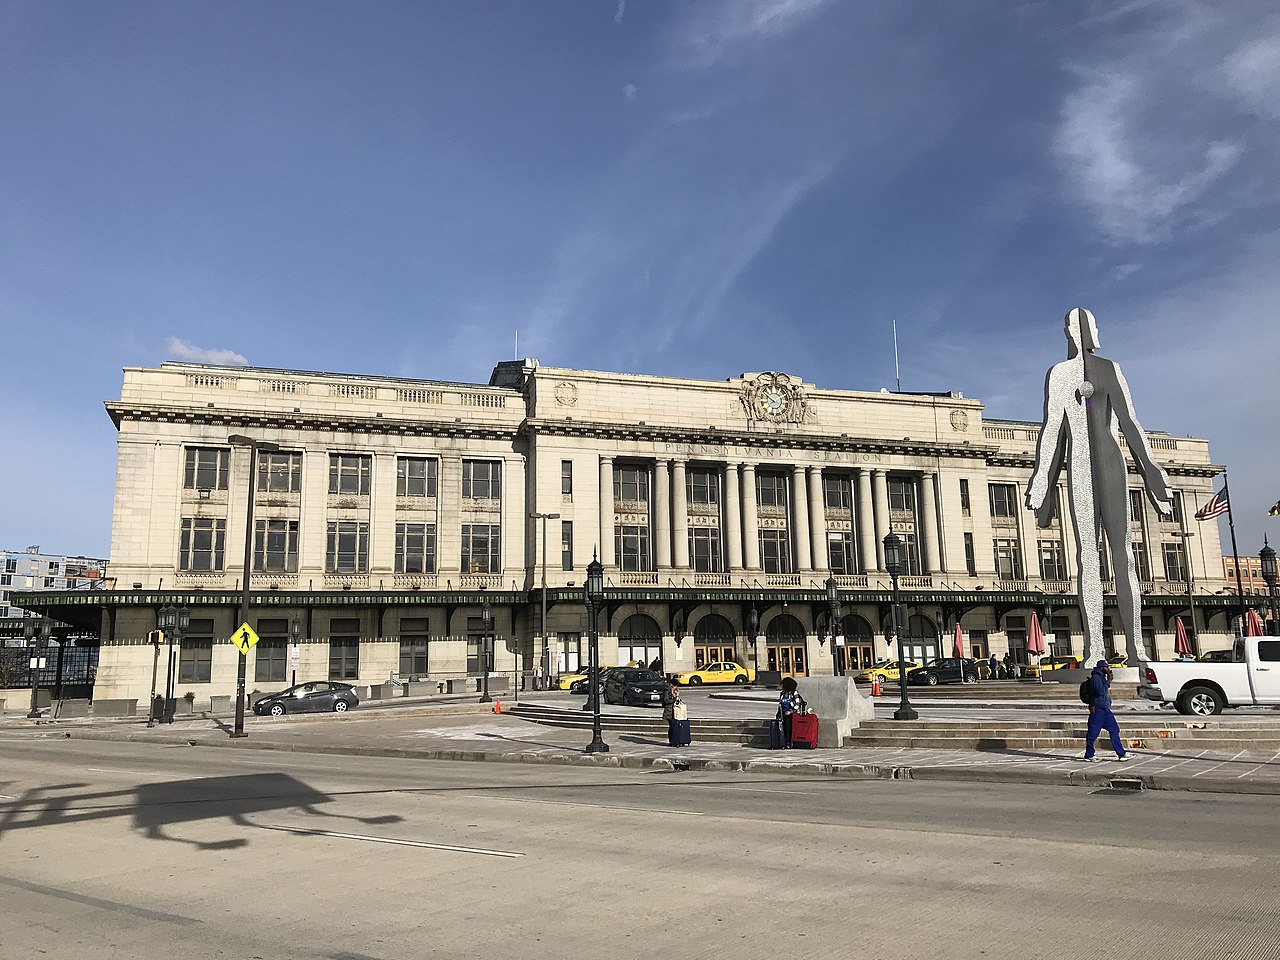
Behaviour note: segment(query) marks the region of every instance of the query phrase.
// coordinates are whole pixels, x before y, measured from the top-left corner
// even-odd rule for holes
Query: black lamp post
[[[841,661],[841,652],[836,643],[836,639],[841,610],[838,592],[838,585],[833,573],[825,582],[827,602],[829,610],[831,650],[833,661],[833,674],[839,676],[845,673]]]
[[[24,623],[24,637],[30,653],[29,663],[32,689],[30,710],[27,716],[30,719],[39,719],[40,713],[37,703],[38,694],[39,672],[43,668],[42,659],[52,633],[52,624],[48,617],[26,619]]]
[[[176,685],[177,681],[174,644],[176,639],[180,642],[182,633],[189,627],[190,617],[189,608],[170,605],[162,608],[157,615],[157,626],[164,634],[167,646],[167,669],[164,705],[160,722],[174,723],[176,708]]]
[[[490,667],[489,657],[492,620],[492,610],[485,586],[481,586],[483,635],[481,645],[482,695],[479,702],[483,703],[492,702],[488,687]]]
[[[894,715],[895,720],[917,720],[919,715],[911,705],[908,697],[905,665],[906,659],[903,649],[902,627],[900,613],[898,578],[903,569],[903,547],[901,539],[891,531],[883,539],[885,567],[891,578],[891,622],[894,635],[897,641],[900,688],[900,704]]]
[[[588,564],[584,592],[584,600],[588,610],[589,624],[589,689],[590,705],[593,715],[593,738],[585,749],[586,753],[608,753],[609,748],[602,738],[600,703],[600,686],[598,640],[598,615],[604,601],[603,567],[593,552],[593,560]]]
[[[292,662],[297,663],[293,660],[295,651],[300,653],[298,644],[301,638],[302,630],[301,618],[295,613],[290,621],[289,632],[291,644],[293,649],[290,653],[290,658]],[[296,686],[296,664],[291,668],[291,686]]]
[[[1276,588],[1277,582],[1277,570],[1276,551],[1270,547],[1264,535],[1264,546],[1260,552],[1261,571],[1263,578],[1268,585],[1270,614],[1269,633],[1274,636],[1280,636],[1280,621],[1277,617]]]

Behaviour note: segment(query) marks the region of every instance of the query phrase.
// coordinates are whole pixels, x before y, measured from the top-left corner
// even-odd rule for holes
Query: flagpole
[[[1241,627],[1242,635],[1245,629],[1246,607],[1241,576],[1239,556],[1236,541],[1227,472],[1224,468],[1223,474],[1224,482],[1223,492],[1227,502],[1227,511],[1232,547],[1233,561],[1238,589],[1241,613]]]

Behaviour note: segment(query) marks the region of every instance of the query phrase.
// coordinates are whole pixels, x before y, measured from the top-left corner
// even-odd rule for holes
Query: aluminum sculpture
[[[1057,484],[1064,465],[1067,471],[1068,491],[1076,543],[1078,585],[1086,649],[1085,668],[1104,657],[1101,557],[1105,537],[1115,581],[1115,592],[1130,665],[1148,661],[1141,634],[1141,591],[1130,542],[1128,468],[1120,440],[1122,435],[1148,496],[1161,515],[1172,515],[1172,498],[1168,476],[1154,459],[1148,440],[1135,416],[1127,383],[1117,363],[1093,352],[1100,346],[1095,318],[1089,310],[1076,307],[1065,316],[1065,334],[1068,341],[1068,359],[1049,368],[1046,379],[1044,420],[1038,440],[1036,462],[1025,499],[1040,527],[1049,527],[1057,511]]]

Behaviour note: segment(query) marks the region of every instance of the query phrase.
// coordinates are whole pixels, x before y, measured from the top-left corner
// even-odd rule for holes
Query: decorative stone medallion
[[[958,432],[963,432],[967,430],[969,421],[967,413],[962,410],[953,410],[950,415],[950,422],[953,429]]]
[[[557,403],[562,406],[572,406],[576,405],[578,398],[578,392],[575,385],[566,381],[561,381],[554,386],[554,396]]]

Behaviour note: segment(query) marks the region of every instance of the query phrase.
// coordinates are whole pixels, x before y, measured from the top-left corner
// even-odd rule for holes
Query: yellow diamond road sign
[[[232,636],[231,640],[237,647],[242,655],[247,655],[248,651],[259,641],[259,637],[247,622],[240,625]]]

